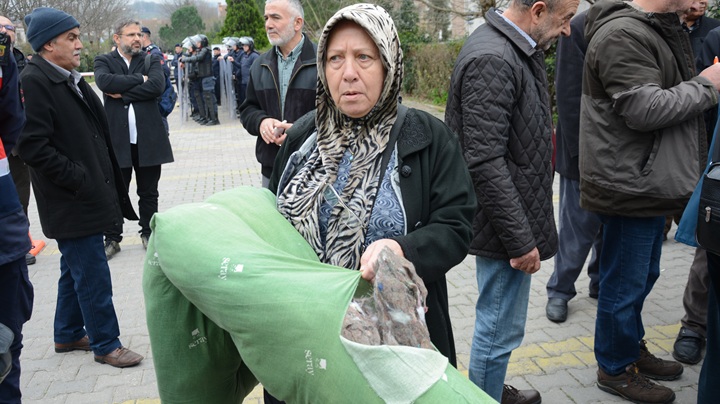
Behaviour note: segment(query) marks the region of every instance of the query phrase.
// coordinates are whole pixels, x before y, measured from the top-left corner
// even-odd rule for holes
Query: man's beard
[[[280,31],[276,30],[275,32],[278,34],[279,38],[273,39],[272,40],[268,34],[268,39],[271,45],[276,46],[282,46],[288,43],[294,37],[295,33],[293,26],[289,24],[284,31]]]
[[[122,45],[121,48],[123,53],[127,55],[135,56],[141,53],[143,49],[139,48],[133,48],[132,45]]]
[[[546,52],[558,38],[557,37],[551,38],[553,37],[548,37],[547,33],[549,30],[546,25],[542,25],[537,27],[537,29],[530,35],[537,43],[536,48]]]

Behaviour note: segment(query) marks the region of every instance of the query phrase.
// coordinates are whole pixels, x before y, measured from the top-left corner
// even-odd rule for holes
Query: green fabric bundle
[[[433,350],[401,346],[364,346],[340,337],[343,318],[353,295],[367,293],[368,284],[360,279],[360,273],[320,263],[311,247],[276,210],[274,196],[265,189],[242,187],[213,195],[206,202],[179,206],[155,215],[151,224],[153,230],[145,263],[143,285],[147,310],[147,319],[160,396],[164,403],[240,403],[259,381],[273,396],[290,403],[333,403],[350,402],[373,403],[481,403],[494,401],[451,366],[445,357]]]

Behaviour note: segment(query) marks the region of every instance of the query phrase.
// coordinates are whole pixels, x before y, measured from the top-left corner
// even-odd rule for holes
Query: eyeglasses
[[[141,38],[145,35],[141,32],[139,33],[134,33],[126,34],[122,34],[122,36],[124,36],[128,38],[139,37],[137,38]]]
[[[11,25],[0,25],[0,27],[1,27],[8,31],[13,31],[13,33],[16,29],[15,26]]]

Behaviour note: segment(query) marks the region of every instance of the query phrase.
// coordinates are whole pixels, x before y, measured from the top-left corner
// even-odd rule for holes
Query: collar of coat
[[[536,53],[541,51],[531,46],[527,39],[522,36],[516,29],[506,22],[504,18],[498,14],[498,10],[496,8],[492,8],[484,14],[487,23],[492,27],[497,30],[511,42],[528,57],[532,57]]]

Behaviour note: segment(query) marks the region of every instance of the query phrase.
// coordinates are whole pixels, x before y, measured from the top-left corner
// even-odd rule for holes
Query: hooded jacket
[[[690,41],[675,13],[646,13],[631,3],[615,0],[596,3],[588,12],[585,34],[589,44],[585,61],[581,107],[580,158],[581,207],[603,214],[636,217],[662,216],[681,212],[696,184],[704,167],[707,147],[702,112],[717,103],[717,91],[709,80],[696,76]]]

